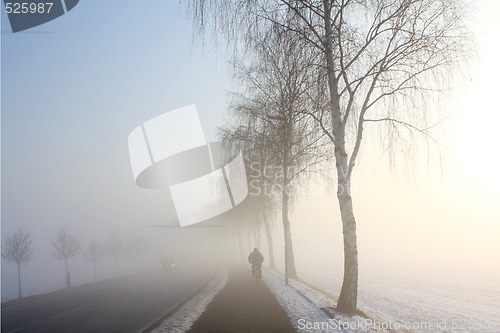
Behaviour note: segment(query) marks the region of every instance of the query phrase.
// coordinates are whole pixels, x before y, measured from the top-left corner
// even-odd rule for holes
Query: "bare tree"
[[[435,108],[429,109],[423,107],[445,84],[456,65],[466,58],[466,31],[463,24],[464,6],[461,0],[291,0],[187,0],[198,30],[202,32],[208,22],[238,47],[243,44],[253,48],[255,39],[271,26],[280,26],[295,34],[321,55],[321,61],[317,64],[323,68],[328,87],[328,109],[309,113],[320,125],[334,146],[335,167],[337,175],[337,198],[342,220],[344,248],[344,278],[337,306],[338,310],[351,313],[356,311],[358,283],[358,256],[356,226],[351,193],[352,174],[363,142],[367,140],[365,126],[369,124],[387,125],[379,127],[389,139],[389,146],[397,145],[404,132],[422,134],[423,139],[432,139],[429,130],[440,121]]]
[[[101,260],[104,256],[106,252],[104,247],[99,241],[95,240],[91,240],[88,246],[86,253],[86,258],[92,261],[93,265],[93,271],[94,283],[96,280],[96,266],[97,262]]]
[[[238,205],[233,209],[225,213],[223,218],[229,230],[229,235],[233,241],[233,254],[235,259],[242,260],[246,260],[246,255],[243,248],[243,243],[241,238],[243,231],[244,223],[239,223],[240,218],[241,220],[242,210],[246,212],[247,198],[242,203]],[[238,223],[234,222],[238,221]]]
[[[139,249],[140,243],[139,239],[134,237],[129,237],[131,238],[127,238],[123,245],[123,253],[126,257],[127,263],[127,272],[130,273],[130,265],[131,257],[138,254],[137,253],[138,249]]]
[[[271,232],[271,222],[268,214],[276,209],[276,195],[273,195],[273,188],[275,181],[275,176],[268,180],[264,175],[264,170],[270,163],[272,154],[266,154],[265,152],[268,148],[266,135],[263,133],[258,133],[253,127],[247,126],[236,126],[228,126],[220,130],[221,141],[237,147],[242,151],[246,164],[252,167],[247,168],[247,178],[249,181],[250,195],[247,197],[243,206],[235,210],[230,214],[233,219],[238,219],[245,215],[250,214],[255,226],[260,228],[260,224],[256,221],[262,221],[265,231],[267,242],[269,260],[267,260],[270,268],[275,268],[273,240]],[[252,171],[252,168],[256,168],[258,174]],[[241,117],[238,121],[244,121]]]
[[[17,264],[18,280],[18,298],[22,298],[22,294],[21,271],[20,266],[28,262],[32,259],[33,252],[32,239],[30,234],[26,229],[19,229],[9,236],[7,236],[2,247],[2,258],[6,260]]]
[[[71,288],[71,278],[70,273],[68,269],[68,259],[77,255],[81,248],[81,243],[80,239],[76,236],[72,235],[66,228],[61,228],[57,233],[56,241],[52,241],[52,243],[54,250],[52,254],[55,258],[64,260],[66,276],[66,286],[68,289]]]
[[[117,259],[124,254],[124,243],[120,233],[116,232],[112,232],[109,236],[107,240],[106,249],[107,253],[113,258],[114,266],[114,272],[115,278],[117,275]]]
[[[288,277],[297,278],[289,217],[290,199],[293,192],[293,181],[314,168],[327,158],[324,136],[320,128],[306,113],[317,107],[318,101],[310,99],[314,92],[312,88],[318,85],[315,61],[317,55],[306,48],[302,40],[281,27],[272,26],[267,33],[256,39],[254,47],[249,53],[253,56],[250,64],[237,63],[237,72],[241,81],[247,88],[245,92],[238,95],[233,106],[238,122],[230,136],[246,153],[246,158],[252,170],[257,172],[257,177],[250,175],[251,181],[257,181],[262,205],[261,210],[264,214],[266,206],[274,195],[269,190],[279,193],[281,200],[281,214],[284,234],[285,252],[285,282],[288,283]],[[267,230],[266,215],[262,216]],[[267,172],[270,167],[271,173]]]

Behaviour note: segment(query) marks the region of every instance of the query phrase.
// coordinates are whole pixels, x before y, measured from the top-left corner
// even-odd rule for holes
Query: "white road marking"
[[[20,328],[9,332],[6,333],[13,333],[20,332],[26,329],[24,328]]]
[[[68,312],[55,316],[52,318],[56,319],[72,314],[82,310],[84,308],[78,308],[78,309]]]

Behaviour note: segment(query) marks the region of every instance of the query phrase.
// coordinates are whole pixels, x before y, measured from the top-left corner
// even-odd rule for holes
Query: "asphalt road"
[[[113,333],[140,332],[167,313],[172,308],[206,283],[212,274],[192,271],[186,272],[178,271],[155,271],[78,287],[65,291],[61,291],[16,302],[2,304],[1,313],[1,332],[6,333],[49,332],[96,333],[100,332]]]

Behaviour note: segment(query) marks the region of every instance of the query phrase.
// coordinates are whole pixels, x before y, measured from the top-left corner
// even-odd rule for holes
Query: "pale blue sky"
[[[127,138],[130,132],[141,123],[161,113],[190,104],[196,104],[207,136],[213,140],[225,108],[224,97],[228,88],[226,66],[211,50],[204,52],[198,47],[191,47],[192,35],[189,23],[174,1],[158,1],[140,5],[133,1],[81,1],[75,9],[60,18],[25,32],[12,34],[4,17],[2,24],[2,109],[3,187],[4,193],[3,224],[7,231],[9,223],[36,224],[61,224],[51,214],[47,214],[47,222],[32,210],[24,210],[22,218],[15,207],[27,201],[37,206],[53,209],[48,200],[61,203],[59,211],[67,209],[71,215],[77,205],[107,200],[126,206],[139,192],[133,183],[128,159]],[[123,198],[114,198],[117,187],[132,196]],[[67,214],[59,212],[65,223],[69,223]],[[67,208],[66,201],[71,201],[72,208]],[[107,199],[99,197],[107,193]]]
[[[127,139],[133,129],[153,117],[173,109],[196,103],[206,136],[213,141],[226,104],[224,100],[229,88],[225,63],[209,47],[192,47],[191,24],[175,1],[83,0],[69,13],[48,23],[23,32],[12,34],[5,13],[2,8],[1,94],[2,184],[2,235],[9,233],[18,227],[24,227],[32,232],[36,251],[34,260],[26,268],[29,276],[38,276],[35,280],[26,282],[26,288],[43,289],[39,284],[48,281],[47,263],[59,264],[51,256],[50,240],[54,239],[57,228],[65,226],[85,239],[105,237],[110,231],[119,229],[128,232],[144,225],[170,223],[175,216],[167,192],[142,189],[135,185],[129,162]],[[2,266],[2,275],[14,278],[15,267],[8,264]]]

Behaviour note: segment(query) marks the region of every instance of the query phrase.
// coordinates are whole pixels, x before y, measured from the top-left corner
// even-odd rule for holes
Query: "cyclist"
[[[252,265],[252,275],[258,274],[258,277],[261,278],[262,276],[262,270],[261,270],[264,259],[263,255],[259,252],[257,248],[254,248],[254,251],[250,253],[249,257],[248,258],[249,263]]]

